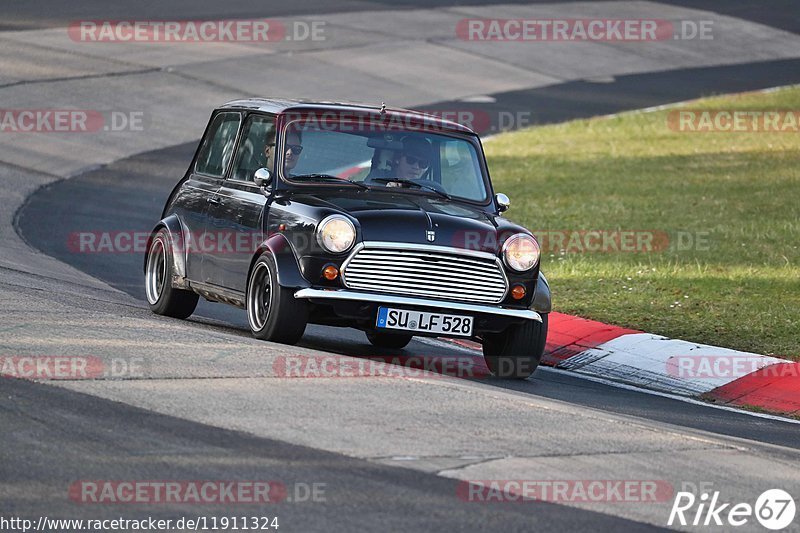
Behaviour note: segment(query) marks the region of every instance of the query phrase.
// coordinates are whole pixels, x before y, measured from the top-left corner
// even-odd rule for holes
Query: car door
[[[246,118],[234,157],[232,166],[216,195],[216,201],[210,205],[208,220],[217,238],[217,244],[212,251],[204,256],[204,273],[213,273],[214,283],[243,295],[246,289],[248,271],[253,254],[263,239],[262,221],[265,215],[266,199],[260,188],[254,184],[255,171],[266,166],[265,145],[274,142],[275,128],[275,116],[253,113]]]
[[[218,201],[218,193],[231,162],[242,117],[239,111],[219,111],[213,115],[200,146],[189,179],[184,187],[191,203],[182,219],[189,234],[185,237],[187,256],[187,275],[191,281],[212,282],[206,274],[204,263],[206,255],[212,251],[215,245],[213,232],[209,227],[210,208]]]
[[[241,113],[224,111],[213,114],[201,142],[187,178],[181,185],[174,200],[172,210],[180,219],[185,232],[183,239],[186,257],[186,274],[191,281],[203,281],[202,262],[205,249],[205,235],[209,206],[221,186],[226,166],[231,158],[238,128],[241,121]]]

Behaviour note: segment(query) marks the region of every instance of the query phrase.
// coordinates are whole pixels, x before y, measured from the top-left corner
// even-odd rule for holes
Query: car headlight
[[[505,241],[502,249],[502,253],[505,264],[511,269],[519,272],[523,272],[531,269],[537,262],[540,256],[540,249],[538,244],[534,238],[526,234],[515,234]]]
[[[352,247],[355,241],[356,235],[356,231],[354,226],[350,220],[341,215],[331,215],[323,220],[318,226],[316,232],[317,241],[326,250],[333,253],[341,253],[346,251]]]

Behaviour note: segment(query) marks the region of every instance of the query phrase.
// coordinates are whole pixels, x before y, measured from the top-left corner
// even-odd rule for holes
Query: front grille
[[[484,303],[498,303],[504,298],[507,288],[507,282],[498,260],[446,251],[430,251],[419,249],[385,248],[364,247],[356,251],[342,268],[342,279],[347,288],[405,295]]]

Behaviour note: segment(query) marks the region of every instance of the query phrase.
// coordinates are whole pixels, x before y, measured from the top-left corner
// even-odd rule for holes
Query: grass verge
[[[800,360],[800,158],[800,134],[797,130],[745,132],[690,132],[674,127],[674,108],[568,122],[499,135],[485,146],[495,188],[511,196],[510,218],[535,231],[542,241],[542,263],[553,291],[555,310],[676,338]],[[773,91],[700,99],[678,109],[701,111],[747,111],[800,110],[800,86]]]

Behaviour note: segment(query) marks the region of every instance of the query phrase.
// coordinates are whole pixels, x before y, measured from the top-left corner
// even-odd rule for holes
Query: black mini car
[[[230,102],[214,111],[188,171],[171,194],[149,240],[144,266],[147,299],[154,313],[185,319],[192,314],[200,297],[245,308],[251,330],[257,338],[291,344],[300,340],[308,323],[360,328],[375,347],[402,349],[414,336],[459,337],[481,341],[488,368],[498,376],[524,378],[536,370],[544,349],[551,306],[549,286],[539,270],[540,248],[532,233],[500,216],[510,205],[506,195],[494,194],[479,138],[471,129],[424,113],[351,104],[317,103],[271,99],[253,99]]]

